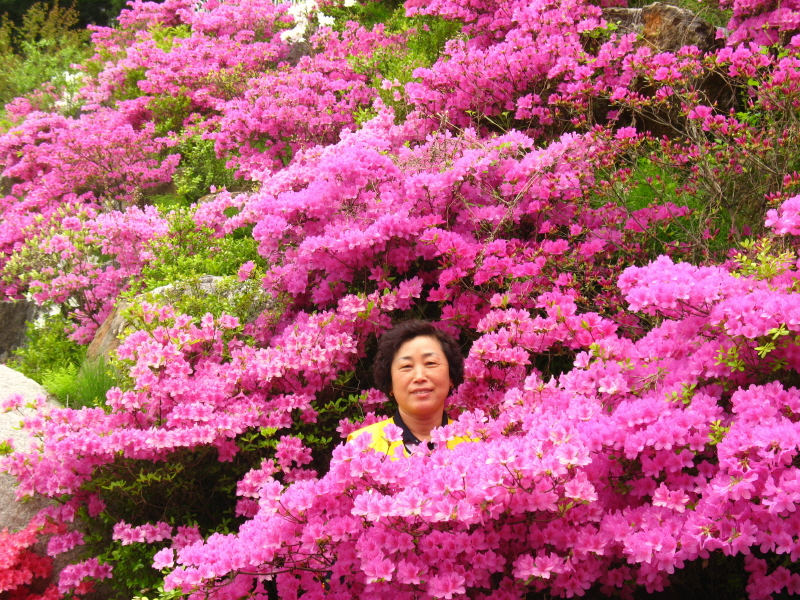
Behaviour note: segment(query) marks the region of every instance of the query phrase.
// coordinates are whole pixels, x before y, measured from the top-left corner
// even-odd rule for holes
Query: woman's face
[[[402,416],[406,415],[423,418],[438,414],[444,409],[444,403],[452,385],[449,374],[449,364],[439,341],[433,337],[419,336],[402,344],[394,356],[391,367],[392,390]]]

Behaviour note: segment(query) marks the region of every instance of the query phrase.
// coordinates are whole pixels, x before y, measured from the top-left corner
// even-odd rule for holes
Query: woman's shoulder
[[[373,434],[373,439],[375,439],[375,434],[383,431],[384,428],[389,424],[393,422],[393,418],[389,418],[361,428],[348,435],[347,440],[348,442],[353,440],[365,433],[369,432],[369,433]]]

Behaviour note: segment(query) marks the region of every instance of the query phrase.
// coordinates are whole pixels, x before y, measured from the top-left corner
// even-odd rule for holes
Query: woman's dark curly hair
[[[437,329],[429,322],[421,320],[408,320],[400,323],[382,335],[378,343],[378,351],[373,364],[373,378],[375,387],[389,396],[392,389],[391,366],[396,354],[405,342],[420,336],[435,338],[441,345],[448,363],[450,380],[455,387],[463,383],[463,368],[464,360],[460,352],[459,345],[453,337],[446,333]]]

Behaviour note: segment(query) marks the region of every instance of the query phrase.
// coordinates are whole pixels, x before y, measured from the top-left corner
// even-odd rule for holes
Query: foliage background
[[[83,32],[76,25],[106,20],[116,5],[34,6],[0,28],[5,109],[0,154],[3,175],[2,288],[6,298],[32,297],[53,313],[30,328],[30,342],[13,363],[66,404],[25,424],[42,445],[28,455],[5,448],[4,467],[20,481],[19,496],[41,494],[58,500],[30,529],[1,537],[5,575],[29,563],[44,578],[49,562],[27,550],[39,534],[48,534],[50,555],[81,547],[84,557],[64,571],[46,598],[87,593],[94,581],[110,580],[108,595],[248,597],[519,597],[668,594],[763,598],[797,590],[798,396],[797,225],[798,55],[792,6],[734,3],[713,9],[713,23],[728,26],[727,45],[707,56],[693,49],[650,53],[599,20],[599,8],[582,2],[305,2],[291,6],[258,1],[133,3],[114,26]],[[340,446],[346,434],[392,410],[371,385],[369,366],[381,331],[409,316],[427,318],[457,336],[467,356],[467,380],[450,402],[458,422],[440,435],[467,435],[484,442],[394,461],[368,453],[363,443]],[[121,346],[107,363],[87,360],[83,348],[116,306],[128,319]],[[734,92],[733,112],[709,104],[699,83],[714,74]],[[11,577],[2,589],[26,597],[42,594]]]

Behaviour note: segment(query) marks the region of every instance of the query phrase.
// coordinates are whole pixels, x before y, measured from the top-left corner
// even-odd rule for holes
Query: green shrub
[[[44,372],[41,383],[49,393],[55,397],[62,405],[72,408],[91,407],[102,407],[105,402],[107,392],[117,384],[117,379],[114,375],[113,371],[101,357],[95,360],[84,360],[79,367],[73,363],[67,363]]]
[[[165,591],[163,583],[156,586],[158,587],[139,591],[143,594],[135,597],[134,595],[133,600],[176,600],[183,595],[179,589]]]
[[[79,17],[79,25],[83,27],[90,23],[102,26],[110,25],[126,5],[126,0],[72,0],[70,3],[76,11]],[[10,19],[17,23],[21,22],[24,15],[37,0],[0,0],[0,14],[7,13]]]
[[[288,432],[261,428],[248,430],[237,437],[236,442],[240,449],[230,462],[219,462],[217,448],[206,446],[172,452],[160,462],[122,458],[97,470],[83,489],[99,494],[106,506],[99,519],[84,519],[86,544],[85,553],[113,566],[115,575],[109,584],[111,598],[122,600],[141,594],[153,597],[151,591],[158,589],[162,575],[151,567],[154,553],[170,543],[124,545],[112,539],[112,527],[120,520],[135,526],[147,523],[165,522],[174,525],[195,524],[205,537],[215,532],[224,534],[236,531],[246,518],[236,516],[237,483],[249,471],[260,466],[263,460],[273,458],[278,438]],[[348,384],[345,380],[333,385],[325,395],[330,401],[321,401],[317,423],[303,423],[297,418],[290,431],[314,449],[329,449],[342,440],[335,430],[342,415],[354,411],[360,403],[357,395],[342,396],[337,389]],[[320,451],[310,466],[323,474],[328,467]]]
[[[102,358],[92,361],[86,360],[86,347],[78,344],[70,339],[68,333],[72,325],[68,319],[59,314],[48,316],[36,322],[28,323],[26,333],[28,342],[26,346],[15,350],[8,366],[41,384],[49,394],[56,398],[62,405],[74,408],[103,406],[107,391],[119,382],[113,370]]]
[[[14,351],[8,366],[22,373],[42,385],[44,377],[47,373],[67,369],[70,364],[76,369],[82,363],[85,349],[68,337],[68,330],[72,324],[68,319],[59,314],[48,316],[37,322],[28,322],[26,331],[27,345]]]
[[[257,243],[249,234],[249,229],[233,233],[219,238],[210,228],[198,227],[193,218],[193,210],[179,207],[171,211],[168,216],[170,227],[169,234],[152,245],[153,258],[143,271],[140,282],[134,286],[133,294],[152,290],[165,285],[178,282],[185,283],[204,275],[221,276],[235,275],[242,264],[251,261],[263,269],[264,263],[257,251]]]
[[[403,0],[379,0],[366,2],[357,2],[350,6],[325,6],[324,12],[335,19],[335,28],[342,29],[347,21],[354,21],[369,29],[378,24],[386,24],[388,29],[390,23],[399,15],[404,18]]]
[[[155,463],[148,460],[121,459],[96,471],[91,481],[84,487],[87,491],[99,493],[107,507],[98,519],[84,519],[86,545],[83,552],[113,566],[115,576],[109,583],[109,597],[122,600],[157,587],[162,579],[162,574],[151,567],[154,554],[169,543],[124,545],[111,539],[113,526],[120,520],[135,526],[147,523],[166,522],[173,525],[196,524],[204,537],[214,532],[229,533],[236,530],[246,519],[236,516],[236,484],[247,472],[260,466],[262,460],[271,454],[263,442],[273,441],[255,431],[258,440],[250,440],[247,449],[237,454],[231,462],[219,462],[216,448],[204,447],[170,453],[164,462]]]
[[[655,221],[649,224],[646,237],[641,240],[640,256],[630,257],[637,264],[644,264],[677,247],[684,248],[685,258],[692,262],[704,261],[713,256],[723,259],[735,242],[727,235],[731,228],[730,213],[713,208],[709,203],[705,191],[694,186],[684,170],[669,164],[665,157],[660,154],[656,143],[645,145],[623,163],[629,170],[628,176],[620,177],[614,172],[620,165],[609,171],[600,171],[602,178],[615,183],[598,187],[592,201],[596,207],[611,202],[624,209],[632,216],[638,210],[671,202],[678,207],[687,207],[691,212],[688,216],[666,221]],[[711,235],[710,231],[719,231],[722,235]]]
[[[226,159],[217,158],[213,140],[202,139],[198,134],[185,139],[176,150],[182,155],[181,165],[174,178],[181,201],[185,205],[191,204],[203,196],[208,194],[213,186],[219,189],[225,188],[230,191],[237,191],[245,188],[245,182],[236,178],[233,169],[226,168]]]
[[[174,132],[180,132],[183,128],[183,124],[185,120],[189,115],[192,102],[190,97],[186,94],[187,90],[182,86],[181,92],[174,96],[168,95],[161,95],[153,97],[148,104],[149,111],[152,111],[152,118],[155,125],[155,131],[158,136],[166,136]]]
[[[54,86],[47,93],[36,100],[44,105],[39,108],[50,108],[62,94],[69,96],[73,92],[75,71],[70,65],[83,61],[89,54],[89,30],[75,30],[79,16],[73,8],[61,8],[56,1],[52,5],[38,1],[25,14],[20,25],[16,25],[4,14],[0,23],[0,64],[4,65],[0,73],[0,103],[4,105],[17,97],[29,94],[48,81]]]
[[[94,360],[88,360],[83,363],[76,378],[74,403],[69,406],[85,406],[90,407],[104,405],[107,392],[119,383],[112,368],[101,357]]]
[[[106,552],[97,557],[101,562],[113,564],[114,570],[114,577],[106,587],[116,592],[108,599],[126,600],[140,593],[147,593],[162,582],[162,575],[152,568],[154,554],[162,547],[156,544],[137,544],[123,545],[119,542],[112,542]],[[163,544],[164,548],[169,544]]]
[[[408,34],[407,41],[402,53],[392,48],[376,50],[372,55],[366,57],[362,56],[351,59],[354,69],[371,76],[371,84],[386,105],[394,109],[398,122],[404,120],[410,109],[402,91],[407,83],[414,81],[413,73],[416,68],[426,68],[432,66],[441,56],[446,42],[460,34],[462,27],[461,22],[445,20],[439,17],[422,15],[409,18],[404,16],[404,9],[400,6],[386,25],[390,31]],[[401,84],[391,89],[384,89],[380,83],[385,79]]]
[[[74,394],[76,387],[76,381],[78,373],[78,366],[72,362],[52,368],[43,373],[41,383],[48,393],[53,396],[63,405],[70,406],[69,401]]]

